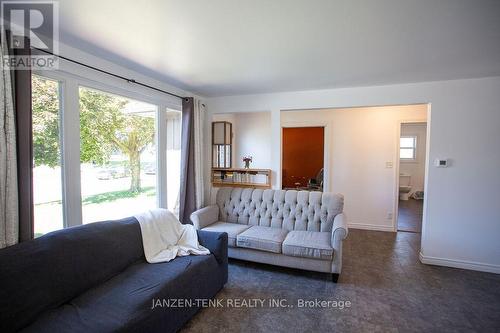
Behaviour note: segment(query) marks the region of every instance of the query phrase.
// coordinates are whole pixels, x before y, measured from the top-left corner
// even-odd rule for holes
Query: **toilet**
[[[402,173],[400,174],[399,191],[399,196],[400,200],[408,200],[411,193],[412,186],[411,185],[411,175]]]

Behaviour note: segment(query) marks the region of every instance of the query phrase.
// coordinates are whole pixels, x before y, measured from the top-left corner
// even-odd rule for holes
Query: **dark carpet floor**
[[[400,200],[398,207],[398,230],[401,231],[416,232],[420,233],[421,232],[423,212],[423,200],[416,200],[411,198],[408,200]]]
[[[419,263],[420,234],[411,233],[393,233],[356,230],[351,229],[344,245],[344,267],[338,283],[332,283],[326,274],[314,273],[234,260],[230,262],[228,284],[216,297],[224,301],[233,298],[250,300],[254,298],[263,299],[281,298],[294,307],[286,308],[272,308],[268,306],[256,308],[226,308],[209,307],[202,310],[185,326],[182,332],[500,332],[500,275],[427,265]],[[352,302],[350,308],[300,308],[296,306],[299,299],[315,299]]]

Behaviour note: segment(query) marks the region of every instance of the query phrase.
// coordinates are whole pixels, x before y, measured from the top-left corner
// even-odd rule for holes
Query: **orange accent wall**
[[[324,127],[299,127],[295,128],[283,128],[283,132],[282,149],[283,153],[282,160],[282,188],[293,188],[298,186],[294,183],[300,183],[300,186],[306,186],[310,178],[315,178],[319,171],[324,165]]]

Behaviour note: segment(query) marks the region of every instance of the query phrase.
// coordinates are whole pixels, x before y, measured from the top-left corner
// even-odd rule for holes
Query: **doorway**
[[[398,214],[397,223],[398,231],[421,233],[422,228],[423,210],[423,201],[425,194],[425,174],[427,126],[427,122],[402,122],[400,127],[399,148],[399,171]]]
[[[283,128],[282,137],[282,189],[291,189],[323,191],[324,150],[325,142],[325,127],[290,127],[288,128]]]

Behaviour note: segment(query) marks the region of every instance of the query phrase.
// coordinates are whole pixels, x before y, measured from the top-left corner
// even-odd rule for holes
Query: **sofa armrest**
[[[211,205],[198,210],[192,213],[190,217],[191,220],[196,229],[201,229],[211,224],[216,222],[218,219],[219,209],[217,205]]]
[[[335,245],[337,244],[346,238],[348,233],[348,229],[346,219],[344,214],[342,213],[339,214],[335,216],[333,225],[332,230],[332,246],[335,250]]]
[[[344,214],[342,213],[335,216],[333,225],[332,229],[331,244],[334,250],[334,256],[332,266],[332,273],[340,274],[342,266],[342,244],[343,240],[347,237],[348,231],[347,222]]]
[[[217,261],[221,267],[223,276],[224,283],[226,283],[228,278],[228,234],[225,232],[213,232],[198,230],[197,232],[198,236],[198,240],[200,244],[208,249],[215,257]]]

